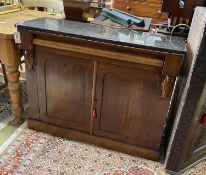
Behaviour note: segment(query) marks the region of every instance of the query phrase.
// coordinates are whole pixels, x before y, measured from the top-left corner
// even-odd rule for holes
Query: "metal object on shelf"
[[[126,14],[118,10],[113,9],[111,10],[107,9],[103,9],[102,11],[102,15],[124,26],[129,27],[133,25],[140,27],[144,27],[145,25],[144,19],[142,18],[135,17],[128,14]]]

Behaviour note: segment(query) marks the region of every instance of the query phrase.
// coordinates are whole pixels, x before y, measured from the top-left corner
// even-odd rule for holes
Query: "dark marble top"
[[[51,33],[79,38],[82,38],[96,41],[101,42],[116,44],[130,47],[141,48],[158,51],[165,52],[184,54],[186,53],[186,46],[184,40],[184,38],[180,37],[172,37],[160,34],[154,34],[146,32],[136,31],[130,31],[132,30],[114,28],[86,23],[77,22],[60,19],[41,18],[35,20],[27,21],[23,23],[17,24],[18,29],[22,29],[20,28],[32,30],[44,32]]]

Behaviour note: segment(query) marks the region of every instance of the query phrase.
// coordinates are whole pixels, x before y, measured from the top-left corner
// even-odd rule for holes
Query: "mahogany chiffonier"
[[[21,37],[21,42],[20,46],[24,51],[25,56],[27,60],[27,74],[29,101],[29,109],[31,116],[28,121],[28,126],[33,129],[59,136],[82,141],[104,147],[155,160],[159,158],[160,154],[161,142],[163,136],[174,87],[175,79],[179,75],[184,56],[186,49],[184,39],[179,37],[173,37],[162,35],[156,35],[148,33],[131,31],[124,29],[118,29],[102,26],[64,20],[65,19],[58,20],[46,18],[36,20],[28,21],[17,26],[19,32]]]

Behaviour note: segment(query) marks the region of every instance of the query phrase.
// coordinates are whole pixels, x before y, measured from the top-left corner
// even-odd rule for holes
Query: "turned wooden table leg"
[[[12,67],[7,66],[7,70],[8,86],[9,91],[12,103],[12,108],[13,114],[15,118],[13,122],[11,123],[16,124],[22,123],[23,119],[22,118],[23,112],[23,108],[21,94],[21,85],[19,80],[20,76],[20,73],[18,69],[18,66]]]
[[[8,36],[5,33],[5,36],[1,38],[0,36],[0,61],[4,64],[6,68],[6,72],[8,83],[9,93],[11,98],[12,106],[12,113],[15,118],[12,122],[13,125],[17,125],[21,123],[23,121],[22,117],[23,113],[23,108],[21,94],[21,86],[19,81],[20,73],[18,69],[19,66],[21,62],[21,58],[22,54],[21,53],[18,45],[16,43],[15,45],[14,37]]]

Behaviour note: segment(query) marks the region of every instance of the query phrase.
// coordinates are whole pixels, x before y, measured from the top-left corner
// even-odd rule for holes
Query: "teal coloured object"
[[[102,11],[102,15],[112,20],[113,21],[118,23],[124,26],[129,27],[133,25],[135,25],[139,27],[143,27],[145,26],[144,19],[132,16],[129,15],[121,12],[117,10],[115,10],[103,9]]]

